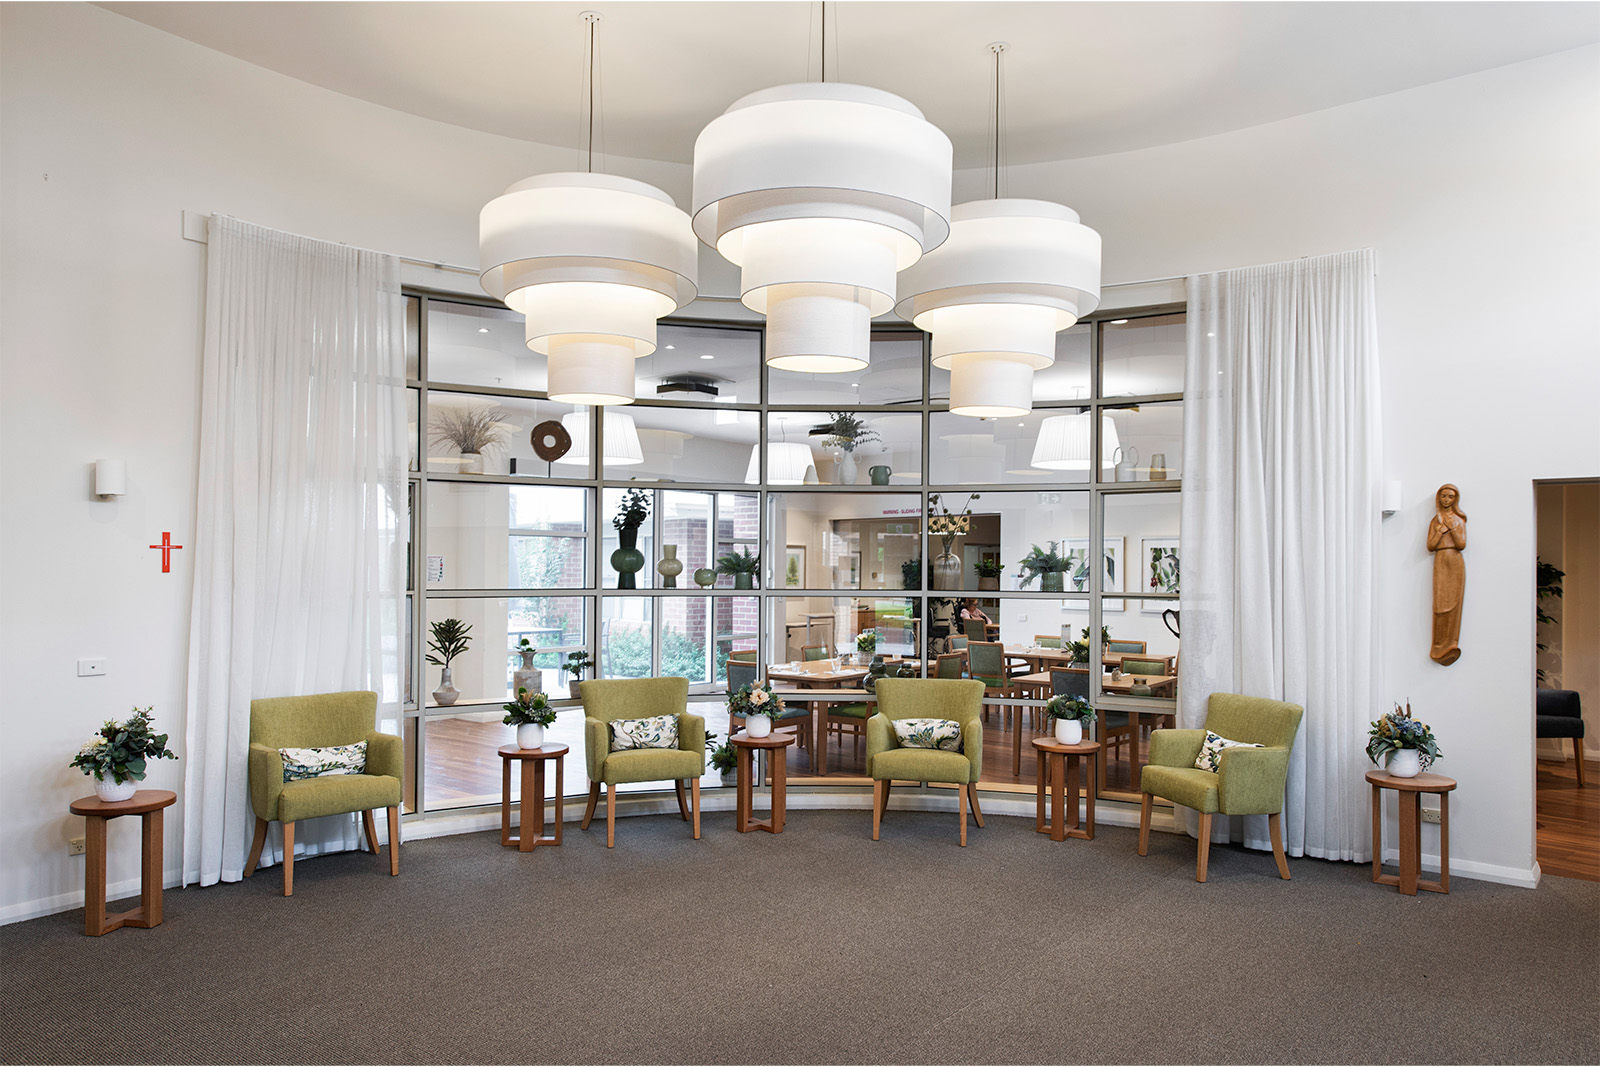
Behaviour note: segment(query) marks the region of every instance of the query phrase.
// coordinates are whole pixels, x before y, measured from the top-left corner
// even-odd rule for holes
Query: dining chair
[[[848,702],[842,703],[822,702],[821,715],[822,745],[828,744],[830,735],[837,735],[842,748],[845,732],[850,732],[854,739],[853,752],[859,757],[865,737],[865,724],[875,709],[873,704],[868,702]]]
[[[1006,697],[1015,696],[1017,691],[1006,670],[1004,645],[998,642],[971,641],[967,647],[969,678],[982,681],[985,686],[984,697]],[[1002,705],[1002,729],[1010,720],[1010,715],[1014,713],[1010,705]],[[984,706],[984,719],[989,715],[987,702]]]
[[[1099,779],[1103,786],[1109,750],[1115,745],[1119,751],[1123,743],[1133,740],[1130,717],[1126,712],[1110,710],[1099,710],[1102,735],[1097,738],[1102,744],[1097,756]],[[1059,695],[1081,699],[1087,702],[1090,698],[1089,672],[1087,668],[1071,667],[1057,667],[1050,670],[1052,695]]]
[[[1062,646],[1061,639],[1059,634],[1036,634],[1034,637],[1034,647],[1041,648],[1060,649]]]
[[[1112,639],[1109,643],[1109,653],[1125,653],[1144,654],[1147,650],[1147,642],[1143,640],[1130,640]]]
[[[733,661],[758,662],[758,650],[755,649],[731,651],[728,655],[728,660]]]
[[[1121,667],[1124,674],[1163,676],[1167,674],[1167,658],[1161,657],[1131,655],[1123,655]]]
[[[827,645],[817,644],[819,645],[807,645],[802,647],[802,660],[809,662],[829,658],[828,653]]]
[[[987,640],[986,623],[981,620],[969,619],[962,621],[962,629],[969,642],[982,642]]]
[[[808,705],[787,702],[784,708],[774,720],[774,726],[797,726],[798,745],[804,751],[812,746],[809,726],[810,712]],[[759,663],[729,658],[726,664],[728,691],[731,695],[747,684],[755,685],[760,677]],[[744,716],[737,714],[729,707],[728,737],[744,726]]]
[[[962,652],[953,652],[937,656],[935,663],[935,677],[943,679],[959,679],[965,677],[966,654]]]

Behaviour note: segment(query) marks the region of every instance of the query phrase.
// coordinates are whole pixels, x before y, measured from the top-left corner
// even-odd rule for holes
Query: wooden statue
[[[1465,578],[1464,562],[1461,555],[1466,545],[1466,516],[1459,506],[1459,492],[1456,486],[1445,483],[1436,493],[1436,514],[1428,527],[1427,548],[1434,554],[1433,585],[1433,621],[1431,658],[1442,665],[1454,664],[1460,657],[1459,638]]]

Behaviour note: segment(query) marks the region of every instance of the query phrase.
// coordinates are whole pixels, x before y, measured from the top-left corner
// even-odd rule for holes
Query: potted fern
[[[717,569],[719,573],[733,576],[735,581],[734,589],[752,589],[754,585],[754,578],[759,568],[760,555],[751,555],[747,547],[743,547],[739,553],[729,553],[717,558]]]
[[[1044,710],[1047,716],[1054,719],[1054,731],[1056,740],[1062,744],[1076,745],[1081,743],[1085,733],[1096,717],[1096,711],[1082,698],[1056,694],[1047,702]]]
[[[556,710],[551,707],[545,694],[541,692],[531,693],[525,688],[518,688],[516,699],[503,705],[506,714],[503,720],[504,724],[516,726],[518,747],[522,749],[540,749],[544,742],[544,729],[556,721]]]
[[[471,626],[458,619],[448,618],[431,624],[430,628],[432,636],[428,644],[430,651],[426,657],[429,663],[442,667],[441,684],[431,695],[439,706],[450,706],[459,698],[459,693],[452,681],[451,662],[469,647]]]
[[[1029,554],[1019,561],[1020,585],[1025,589],[1031,584],[1035,577],[1039,578],[1041,591],[1050,592],[1063,592],[1064,574],[1070,567],[1070,560],[1057,551],[1058,541],[1049,541],[1047,549],[1042,549],[1036,544],[1032,545]]]

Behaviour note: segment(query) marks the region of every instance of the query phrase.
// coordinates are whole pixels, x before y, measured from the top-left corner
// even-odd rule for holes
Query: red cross
[[[149,548],[161,550],[163,555],[162,568],[162,573],[170,573],[171,551],[183,548],[182,545],[170,544],[170,532],[163,531],[161,543],[148,546]]]

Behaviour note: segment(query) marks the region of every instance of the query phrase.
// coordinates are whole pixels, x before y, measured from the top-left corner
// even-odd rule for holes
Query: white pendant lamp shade
[[[898,313],[932,335],[933,366],[952,371],[950,410],[957,414],[992,417],[1026,414],[1032,407],[1032,372],[1054,363],[1056,334],[1099,305],[1101,242],[1098,233],[1080,223],[1075,212],[1057,203],[1022,199],[990,199],[955,206],[950,239],[903,272]]]
[[[741,269],[742,303],[768,318],[766,363],[783,370],[828,373],[860,370],[868,364],[869,320],[895,306],[896,275],[949,236],[952,143],[909,102],[878,89],[840,83],[810,83],[775,87],[740,98],[701,132],[695,146],[693,224],[696,235]]]
[[[548,355],[548,393],[552,400],[587,406],[631,403],[634,397],[634,359],[656,350],[656,319],[689,304],[696,296],[697,248],[688,217],[664,192],[644,183],[610,175],[568,172],[535,176],[514,184],[480,211],[481,282],[485,291],[525,315],[528,348]]]
[[[1032,459],[1032,466],[1043,469],[1085,471],[1090,470],[1090,415],[1086,412],[1047,417],[1041,424]],[[1114,467],[1113,455],[1120,445],[1115,425],[1109,415],[1102,415],[1102,468]]]
[[[607,410],[604,414],[603,464],[608,467],[643,464],[644,458],[636,425],[630,414]],[[553,461],[559,464],[588,464],[590,457],[590,425],[588,412],[570,412],[562,416],[560,421],[571,437],[572,447],[565,455]]]
[[[813,462],[810,447],[804,443],[769,442],[767,446],[768,468],[767,484],[780,485],[794,485],[803,484],[806,472]],[[752,448],[744,484],[756,484],[760,481],[759,462],[759,444]]]

